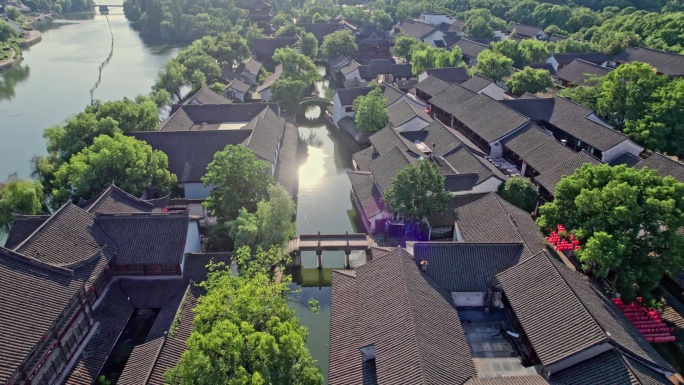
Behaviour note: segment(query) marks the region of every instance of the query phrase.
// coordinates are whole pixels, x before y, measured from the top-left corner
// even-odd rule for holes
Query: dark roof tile
[[[250,50],[252,54],[258,56],[263,55],[268,56],[272,56],[278,48],[291,48],[295,46],[298,42],[300,38],[296,37],[281,37],[259,38],[254,39],[250,45]]]
[[[26,239],[39,227],[51,217],[48,215],[13,215],[12,227],[8,235],[4,246],[9,249],[12,249],[21,243]]]
[[[562,80],[566,81],[573,84],[581,86],[592,85],[592,83],[587,81],[593,76],[602,77],[608,74],[612,70],[580,59],[577,59],[557,71],[557,77]]]
[[[655,170],[663,177],[668,176],[672,177],[680,182],[684,183],[684,164],[675,161],[659,153],[655,153],[646,159],[641,161],[634,167],[639,169],[645,167],[647,167]]]
[[[466,81],[461,84],[463,87],[474,92],[478,92],[494,82],[492,80],[483,76],[475,74],[473,77]]]
[[[464,57],[472,58],[476,58],[481,52],[490,48],[488,45],[480,43],[468,39],[462,38],[449,46],[449,50],[456,46],[460,47]]]
[[[608,61],[607,56],[602,52],[597,51],[593,52],[588,52],[566,53],[554,53],[552,56],[558,64],[569,64],[576,60],[581,60],[590,63],[603,63]]]
[[[557,184],[559,183],[563,176],[572,175],[574,171],[582,167],[582,165],[588,163],[596,165],[602,164],[602,162],[583,150],[566,161],[551,169],[543,172],[535,178],[535,181],[545,188],[550,193],[554,195]]]
[[[196,104],[231,104],[232,101],[217,93],[210,89],[208,86],[204,86],[198,91],[193,95],[185,99],[185,101],[181,104],[185,105]]]
[[[419,83],[415,86],[416,90],[422,91],[432,97],[433,97],[446,89],[450,84],[446,81],[436,76],[431,75]]]
[[[385,211],[385,206],[380,193],[375,186],[371,172],[347,171],[351,183],[352,189],[362,208],[367,219]]]
[[[470,78],[469,77],[466,68],[462,67],[449,67],[445,68],[434,68],[426,69],[425,71],[429,77],[433,76],[450,83],[462,83]]]
[[[611,60],[622,63],[641,62],[647,63],[653,67],[656,68],[657,72],[665,74],[669,76],[684,76],[684,55],[658,50],[642,47],[627,47],[626,50],[611,57]]]
[[[160,337],[156,339],[134,347],[116,384],[123,385],[146,385],[158,355],[164,343],[164,337]]]

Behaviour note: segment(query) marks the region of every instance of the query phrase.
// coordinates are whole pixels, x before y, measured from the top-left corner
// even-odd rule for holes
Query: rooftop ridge
[[[120,213],[96,213],[95,218],[115,218],[138,217],[153,217],[166,218],[185,217],[189,216],[187,210],[172,210],[174,211],[162,212],[142,212]]]
[[[618,53],[618,54],[624,52],[628,48],[638,49],[642,49],[656,52],[665,53],[671,55],[680,57],[684,56],[684,55],[678,53],[662,50],[657,49],[648,47],[638,47],[628,46],[626,49]]]
[[[86,211],[90,213],[90,210],[93,208],[107,196],[115,192],[123,194],[127,197],[132,199],[136,201],[136,203],[140,203],[154,209],[154,205],[146,201],[136,197],[128,193],[117,186],[113,182],[105,191],[98,196],[94,202],[90,205]]]
[[[55,212],[51,215],[49,219],[44,222],[32,233],[18,245],[13,250],[18,252],[30,239],[42,232],[47,226],[51,222],[65,211],[67,207],[74,206],[78,209],[82,211],[86,214],[94,218],[93,214],[81,209],[70,201],[69,201],[63,205]]]
[[[74,277],[74,271],[71,269],[65,267],[54,265],[49,264],[10,249],[0,246],[0,254],[10,258],[15,261],[29,265],[35,267],[53,272],[67,276]]]

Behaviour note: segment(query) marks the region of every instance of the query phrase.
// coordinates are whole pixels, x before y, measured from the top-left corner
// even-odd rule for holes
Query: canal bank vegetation
[[[20,213],[28,215],[37,215],[46,213],[46,208],[44,204],[44,197],[43,188],[40,182],[32,180],[20,180],[16,174],[11,174],[6,183],[0,183],[0,235],[9,233],[15,213]]]

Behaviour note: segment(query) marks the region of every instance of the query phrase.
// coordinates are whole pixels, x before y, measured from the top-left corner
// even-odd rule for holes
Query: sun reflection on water
[[[326,173],[325,166],[325,159],[328,155],[324,153],[323,149],[310,146],[308,148],[308,156],[306,162],[300,166],[299,175],[299,181],[300,189],[303,187],[312,187],[317,185],[322,180]]]

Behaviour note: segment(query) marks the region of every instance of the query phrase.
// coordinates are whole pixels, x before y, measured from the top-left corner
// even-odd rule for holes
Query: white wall
[[[405,132],[416,131],[420,130],[430,124],[419,117],[415,117],[404,124],[394,127],[395,130],[399,132]]]
[[[625,153],[629,153],[633,155],[638,157],[639,155],[644,149],[642,146],[640,146],[628,139],[625,139],[624,141],[613,147],[603,152],[601,161],[605,163],[609,163]]]
[[[246,71],[243,71],[241,74],[245,83],[252,85],[258,85],[258,83],[256,78],[257,77],[253,75]]]
[[[445,15],[447,14],[421,14],[420,19],[418,19],[424,23],[429,24],[437,26],[443,23],[453,24],[455,18]]]
[[[345,75],[345,79],[346,81],[355,80],[353,79],[361,80],[360,74],[357,68],[355,70]]]
[[[436,47],[435,41],[443,41],[444,36],[443,35],[441,31],[437,30],[432,34],[422,39],[424,42],[432,45]]]
[[[225,97],[231,99],[239,100],[243,102],[244,102],[245,93],[232,88],[227,88],[229,89],[224,90],[223,95]]]
[[[203,183],[187,183],[183,184],[184,189],[185,193],[185,198],[190,199],[205,199],[209,197],[210,193],[213,189],[213,186],[205,187]]]
[[[199,232],[199,225],[198,221],[190,221],[187,232],[184,253],[195,253],[201,251],[201,238]]]
[[[352,107],[350,106],[343,106],[340,101],[338,93],[333,96],[333,122],[336,126],[340,120],[345,117],[354,117],[354,112],[345,112],[345,107]]]
[[[553,67],[555,71],[556,70],[558,69],[558,63],[553,55],[546,60],[546,63],[550,63]]]

